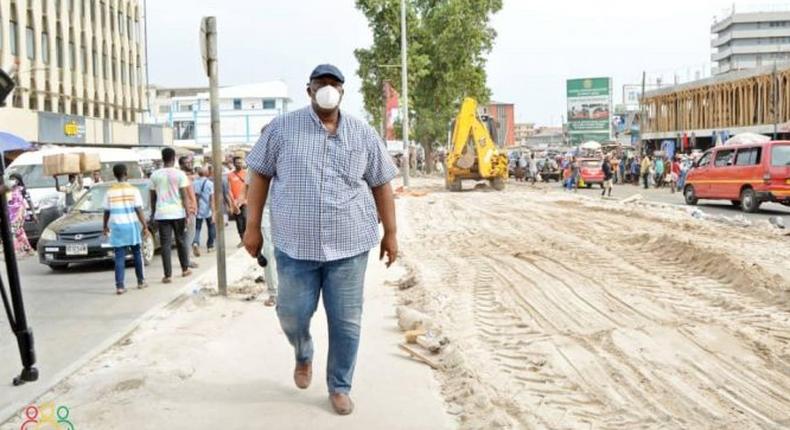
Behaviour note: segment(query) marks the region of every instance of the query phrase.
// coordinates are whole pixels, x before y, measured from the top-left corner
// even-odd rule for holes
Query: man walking
[[[176,152],[170,147],[162,149],[163,168],[156,170],[150,177],[150,198],[152,210],[152,218],[156,220],[160,237],[162,261],[163,261],[164,273],[163,283],[172,283],[172,273],[171,258],[173,239],[175,238],[178,257],[182,272],[182,276],[186,277],[192,274],[189,265],[189,244],[186,239],[186,223],[189,189],[189,181],[184,171],[174,168]]]
[[[209,170],[204,167],[198,170],[199,176],[193,183],[193,191],[196,196],[198,209],[197,207],[195,234],[192,244],[193,254],[200,257],[200,240],[202,225],[205,223],[207,227],[207,252],[212,252],[214,247],[214,242],[216,235],[215,224],[213,219],[213,215],[215,211],[213,195],[214,193],[214,183],[208,178]]]
[[[536,183],[537,179],[538,172],[537,161],[535,158],[535,156],[534,152],[530,154],[529,165],[529,174],[532,186]]]
[[[307,89],[312,105],[275,118],[263,132],[246,161],[253,171],[249,195],[249,218],[243,244],[253,257],[260,253],[263,242],[261,231],[262,210],[271,186],[272,233],[279,280],[277,311],[281,326],[295,351],[294,383],[300,388],[308,388],[312,375],[313,347],[310,331],[310,321],[321,295],[327,315],[329,337],[327,380],[330,401],[337,414],[346,415],[353,411],[353,403],[349,397],[359,343],[364,280],[369,250],[378,244],[378,220],[384,230],[379,257],[387,256],[387,267],[395,261],[398,251],[393,193],[389,182],[398,174],[380,138],[369,125],[339,109],[343,94],[344,76],[333,65],[319,65],[311,74]]]
[[[665,166],[664,160],[660,157],[656,157],[654,170],[655,174],[656,188],[660,188],[664,186]]]
[[[577,191],[579,176],[580,175],[579,166],[575,156],[571,158],[568,167],[569,175],[567,185],[567,190],[569,191],[573,190],[575,192]]]
[[[143,200],[138,189],[127,182],[127,167],[123,164],[115,164],[113,168],[113,173],[117,181],[106,192],[103,205],[104,209],[103,228],[104,235],[109,237],[109,243],[114,248],[115,279],[116,293],[120,295],[126,292],[125,283],[126,253],[128,247],[132,251],[138,290],[146,287],[141,246],[142,240],[141,231],[146,238],[150,235],[143,211]]]
[[[178,158],[179,167],[185,174],[188,180],[188,203],[186,207],[186,242],[189,244],[193,243],[195,237],[196,229],[197,198],[193,186],[194,181],[197,177],[194,171],[193,162],[191,158],[187,156],[182,156]],[[190,261],[190,268],[197,268],[197,263]],[[199,253],[194,256],[199,257]]]
[[[627,156],[624,152],[620,159],[618,166],[618,174],[619,172],[618,184],[626,184],[626,173],[630,168]]]
[[[240,239],[239,247],[243,246],[243,242],[247,221],[247,187],[246,182],[247,172],[243,168],[243,159],[237,156],[233,158],[234,170],[227,175],[231,197],[236,208],[235,217],[237,229]]]
[[[650,172],[652,164],[649,155],[645,155],[643,158],[641,163],[640,174],[643,180],[644,189],[649,189],[649,180]]]
[[[614,170],[611,164],[611,155],[606,155],[602,164],[602,168],[604,175],[604,180],[603,184],[602,197],[606,196],[608,191],[608,196],[611,198],[612,184],[614,177]]]
[[[678,188],[679,181],[680,179],[681,169],[679,161],[680,156],[678,155],[672,160],[670,170],[671,192],[674,194]]]

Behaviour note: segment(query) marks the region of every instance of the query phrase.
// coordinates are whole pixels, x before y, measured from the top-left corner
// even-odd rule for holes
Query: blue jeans
[[[196,219],[195,234],[193,244],[200,246],[200,239],[201,235],[202,225],[205,220],[208,232],[207,247],[209,249],[213,249],[216,235],[216,230],[214,221],[212,217],[209,217],[204,219],[198,218]]]
[[[576,188],[577,178],[574,176],[572,176],[568,178],[566,182],[566,186],[567,190],[571,190]]]
[[[116,288],[125,288],[125,274],[126,252],[127,248],[131,248],[135,268],[135,272],[137,280],[137,284],[139,285],[144,283],[144,266],[140,244],[127,247],[114,247],[115,278]]]
[[[298,363],[313,362],[313,344],[310,332],[310,321],[317,307],[319,295],[323,293],[323,302],[327,318],[329,337],[329,343],[327,366],[327,385],[330,393],[350,393],[359,342],[362,311],[364,279],[369,252],[337,261],[323,262],[293,259],[279,250],[275,249],[277,264],[279,290],[276,310],[283,330],[295,351],[295,358]]]

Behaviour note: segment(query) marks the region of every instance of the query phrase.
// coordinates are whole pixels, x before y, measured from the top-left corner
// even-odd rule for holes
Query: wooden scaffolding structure
[[[756,69],[737,72],[658,90],[647,92],[641,101],[645,119],[643,125],[645,133],[680,133],[696,130],[724,130],[733,128],[778,124],[790,121],[790,67],[785,66],[779,69],[769,66]]]

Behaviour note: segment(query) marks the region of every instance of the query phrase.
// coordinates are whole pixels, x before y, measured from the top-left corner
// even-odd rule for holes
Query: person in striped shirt
[[[112,169],[117,182],[108,189],[104,201],[104,216],[103,227],[104,235],[109,237],[109,243],[114,249],[115,273],[116,293],[120,295],[126,292],[124,280],[125,274],[125,260],[127,248],[132,250],[138,289],[147,288],[144,278],[144,269],[141,246],[142,241],[141,232],[147,238],[150,234],[146,225],[142,197],[138,189],[127,182],[127,167],[123,164],[116,164]]]

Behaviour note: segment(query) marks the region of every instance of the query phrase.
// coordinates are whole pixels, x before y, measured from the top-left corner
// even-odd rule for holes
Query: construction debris
[[[633,203],[638,202],[644,200],[644,197],[640,194],[634,194],[620,201],[623,203]]]
[[[419,328],[414,330],[409,330],[405,332],[405,339],[408,344],[413,344],[417,343],[417,338],[426,334],[427,332],[428,331],[422,328]]]
[[[413,358],[428,365],[434,369],[439,369],[439,364],[434,361],[426,356],[417,351],[405,344],[402,343],[398,345],[401,349],[405,351]]]
[[[404,306],[399,306],[397,309],[398,323],[401,330],[405,331],[421,329],[430,329],[433,323],[432,319],[425,314],[414,309]]]

